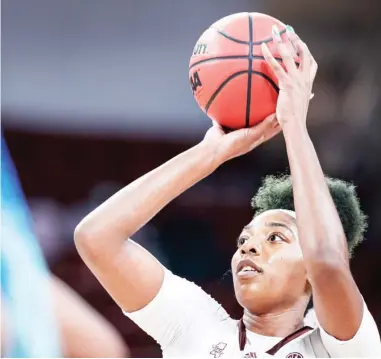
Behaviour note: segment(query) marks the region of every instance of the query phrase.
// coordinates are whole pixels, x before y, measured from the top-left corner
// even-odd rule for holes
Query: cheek
[[[268,262],[269,264],[273,264],[279,261],[282,262],[294,263],[295,262],[303,262],[303,257],[301,249],[299,245],[297,245],[291,244],[293,245],[288,245],[281,248],[277,250],[272,251],[268,258]]]
[[[305,270],[302,253],[299,246],[290,246],[289,248],[282,250],[277,251],[273,253],[268,259],[268,264],[272,270],[279,274],[282,273],[287,277],[295,278],[295,276],[305,276]]]

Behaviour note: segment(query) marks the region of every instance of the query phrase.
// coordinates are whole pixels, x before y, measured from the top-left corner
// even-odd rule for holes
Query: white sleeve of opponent
[[[364,306],[362,322],[357,332],[353,338],[347,341],[341,341],[330,335],[318,324],[320,329],[321,337],[323,344],[331,357],[341,358],[346,357],[374,357],[381,358],[381,344],[379,332],[375,322],[364,301],[363,303]]]
[[[222,306],[195,284],[177,276],[165,268],[164,280],[160,290],[156,297],[145,307],[135,312],[129,313],[125,312],[123,313],[138,325],[138,326],[159,343],[163,351],[170,347],[171,350],[175,349],[180,351],[184,349],[184,345],[188,346],[198,342],[198,338],[202,337],[208,328],[215,328],[222,322],[230,318]]]

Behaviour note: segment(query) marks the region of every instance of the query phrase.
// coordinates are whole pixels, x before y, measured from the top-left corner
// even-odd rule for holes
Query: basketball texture
[[[223,18],[213,24],[201,35],[194,48],[189,65],[189,72],[190,84],[195,98],[199,106],[211,119],[216,121],[225,128],[232,130],[252,126],[263,120],[269,115],[275,112],[279,90],[277,79],[262,56],[261,43],[265,42],[276,59],[282,62],[273,43],[272,32],[272,26],[276,24],[284,40],[286,36],[286,25],[271,16],[259,13],[238,13]]]

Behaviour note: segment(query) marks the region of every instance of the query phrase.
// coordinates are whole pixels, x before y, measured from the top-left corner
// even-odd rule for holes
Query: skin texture
[[[303,315],[294,315],[304,312],[310,297],[310,288],[307,281],[307,275],[299,242],[295,217],[286,211],[278,210],[267,211],[256,217],[244,228],[237,241],[237,250],[233,256],[231,265],[232,269],[234,287],[237,300],[245,310],[244,320],[246,325],[259,334],[276,336],[280,337],[289,334],[290,322],[293,328],[297,329],[302,326]],[[261,272],[250,278],[241,278],[238,274],[240,260],[249,259],[260,267]]]

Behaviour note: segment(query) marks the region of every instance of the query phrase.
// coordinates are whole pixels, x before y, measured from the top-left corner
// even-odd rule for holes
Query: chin
[[[259,301],[263,298],[266,298],[266,292],[257,285],[251,283],[249,284],[241,284],[238,286],[240,287],[235,290],[235,295],[238,302],[241,306],[245,308],[249,308],[253,306],[254,303]]]

